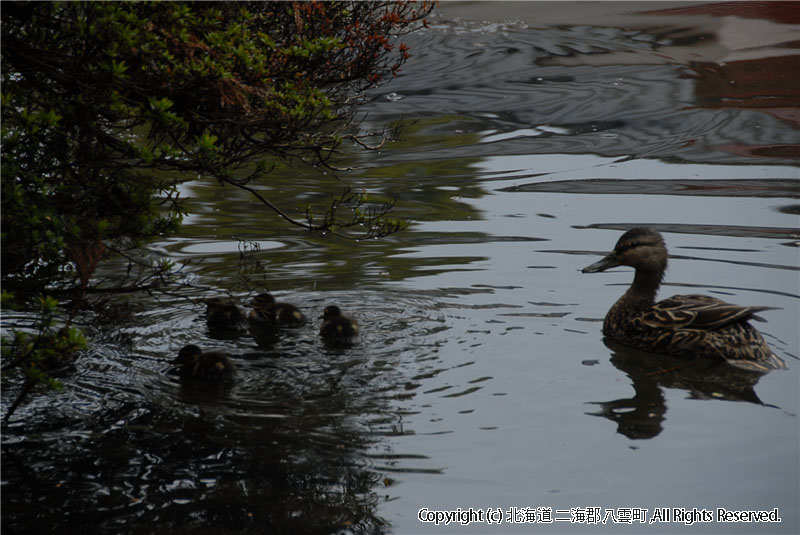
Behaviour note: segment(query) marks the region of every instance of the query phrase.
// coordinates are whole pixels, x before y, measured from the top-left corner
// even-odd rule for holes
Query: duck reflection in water
[[[586,414],[605,417],[617,423],[619,433],[633,439],[647,439],[660,435],[667,410],[663,388],[681,389],[687,391],[691,400],[718,399],[733,401],[742,401],[764,405],[753,389],[763,375],[729,365],[723,361],[706,358],[690,360],[639,351],[605,338],[604,343],[612,352],[611,363],[630,378],[635,392],[634,397],[601,402],[587,402],[599,406],[601,411]]]

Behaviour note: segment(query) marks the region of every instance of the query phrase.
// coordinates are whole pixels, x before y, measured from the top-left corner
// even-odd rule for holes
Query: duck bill
[[[592,273],[604,271],[611,268],[621,265],[614,254],[615,253],[611,253],[599,261],[592,264],[583,268],[582,273]]]

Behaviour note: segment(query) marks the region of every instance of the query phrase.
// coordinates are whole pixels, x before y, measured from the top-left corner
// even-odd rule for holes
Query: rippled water
[[[781,524],[672,523],[583,525],[583,530],[610,532],[798,532],[799,463],[800,179],[798,175],[798,88],[790,67],[798,64],[795,34],[771,12],[736,17],[686,12],[616,16],[619,5],[602,3],[594,18],[574,5],[557,15],[536,9],[507,23],[483,22],[465,6],[444,6],[428,31],[409,37],[414,57],[400,77],[374,95],[365,127],[378,128],[401,117],[406,123],[402,137],[379,152],[351,151],[346,162],[361,168],[343,178],[347,184],[397,201],[397,214],[413,221],[411,229],[385,239],[356,243],[311,236],[282,224],[240,193],[203,179],[183,186],[194,207],[180,235],[155,245],[204,288],[197,299],[228,290],[242,298],[264,287],[301,307],[313,325],[287,332],[273,345],[260,345],[249,336],[217,339],[205,328],[202,306],[178,299],[137,296],[115,308],[119,316],[83,319],[92,326],[93,348],[63,380],[65,391],[34,396],[3,429],[2,515],[8,532],[189,533],[438,532],[446,529],[418,521],[419,509],[549,507],[558,520],[546,525],[450,526],[447,531],[559,532],[578,529],[562,511],[572,508],[683,508],[780,510]],[[622,230],[644,223],[664,233],[671,261],[662,293],[707,293],[735,303],[775,306],[758,327],[789,368],[758,378],[707,365],[666,373],[681,362],[605,345],[599,330],[604,313],[632,280],[627,268],[588,276],[578,271],[612,247]],[[214,387],[181,383],[166,371],[176,350],[189,342],[229,350],[238,369],[234,384]],[[265,193],[289,209],[330,198],[344,188],[339,179],[304,168],[279,169]],[[327,349],[316,336],[317,316],[332,302],[362,323],[362,341],[352,349]],[[258,264],[241,262],[240,251],[256,247]],[[13,381],[2,391],[4,407],[14,396]],[[5,326],[27,318],[4,314]]]

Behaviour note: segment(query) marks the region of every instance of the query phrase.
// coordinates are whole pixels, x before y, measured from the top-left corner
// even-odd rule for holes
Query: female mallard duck
[[[320,334],[325,342],[333,346],[344,346],[351,345],[359,332],[359,327],[356,321],[342,315],[341,311],[338,306],[330,305],[324,309],[322,325],[320,329]]]
[[[764,321],[754,313],[772,308],[733,305],[712,297],[703,295],[677,295],[656,303],[655,297],[667,266],[667,252],[662,236],[651,228],[637,227],[626,232],[618,241],[613,251],[601,260],[584,268],[583,273],[598,272],[621,265],[631,266],[636,270],[633,283],[623,296],[613,305],[605,317],[603,328],[604,335],[625,345],[643,350],[686,357],[707,357],[726,360],[730,364],[747,370],[765,373],[771,369],[786,369],[785,363],[772,352],[759,331],[748,323],[749,318]]]
[[[237,331],[246,329],[247,323],[247,317],[243,309],[229,299],[214,297],[206,300],[206,320],[209,327],[216,330],[233,331]]]
[[[252,301],[250,305],[253,309],[250,313],[249,318],[251,325],[260,326],[274,326],[272,325],[294,327],[301,326],[306,323],[306,319],[302,312],[295,306],[287,303],[277,302],[271,294],[267,293],[263,293],[256,296]]]
[[[234,367],[228,355],[224,353],[215,351],[204,352],[196,345],[190,344],[183,347],[179,352],[177,357],[172,363],[179,365],[178,372],[181,377],[187,379],[194,378],[198,378],[213,382],[218,382],[232,377],[234,371]]]

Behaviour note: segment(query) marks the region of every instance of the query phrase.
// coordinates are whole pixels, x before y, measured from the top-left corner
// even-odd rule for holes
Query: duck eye
[[[625,252],[629,250],[638,248],[639,247],[644,247],[649,246],[654,244],[647,242],[632,242],[630,243],[622,244],[615,249],[615,252],[618,254]]]

